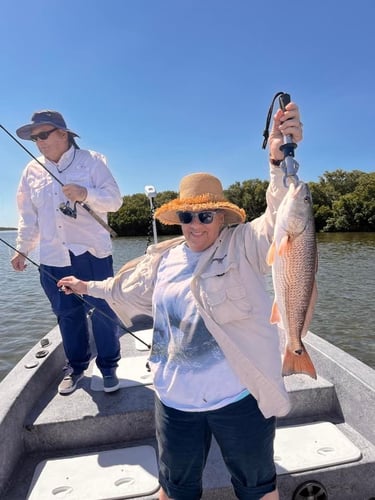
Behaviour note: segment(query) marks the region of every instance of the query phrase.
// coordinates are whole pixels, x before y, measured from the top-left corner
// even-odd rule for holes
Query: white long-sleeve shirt
[[[33,160],[23,170],[17,193],[17,200],[19,215],[17,249],[26,255],[40,243],[40,264],[62,267],[70,265],[69,250],[78,255],[88,251],[98,258],[104,258],[112,253],[112,246],[109,232],[98,223],[87,211],[77,204],[77,217],[73,218],[63,214],[59,208],[60,204],[68,201],[62,191],[62,187],[37,161]],[[83,186],[87,189],[87,197],[85,203],[107,223],[107,212],[115,212],[121,207],[122,197],[119,188],[108,167],[105,156],[97,152],[71,148],[61,157],[58,163],[50,161],[41,156],[38,160],[65,185],[72,183]],[[69,206],[75,205],[71,201]]]

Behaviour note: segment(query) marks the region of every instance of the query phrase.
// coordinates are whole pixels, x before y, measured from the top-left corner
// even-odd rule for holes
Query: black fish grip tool
[[[294,151],[298,145],[292,141],[292,135],[283,135],[283,145],[279,147],[285,156],[280,165],[284,173],[283,183],[285,187],[288,187],[290,182],[298,184],[299,180],[297,174],[299,167],[298,163],[294,157]],[[289,93],[279,92],[273,97],[267,116],[266,125],[263,135],[264,139],[262,148],[265,149],[269,136],[269,127],[272,115],[275,100],[278,98],[280,107],[284,111],[287,104],[291,101]]]

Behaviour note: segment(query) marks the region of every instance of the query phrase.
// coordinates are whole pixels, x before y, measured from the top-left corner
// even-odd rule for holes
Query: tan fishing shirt
[[[266,286],[265,274],[270,271],[266,263],[266,255],[272,239],[276,210],[286,191],[282,181],[282,172],[277,168],[271,167],[271,182],[267,192],[267,209],[264,215],[249,223],[224,228],[215,242],[201,257],[191,280],[191,289],[199,311],[208,329],[219,344],[232,368],[242,382],[256,399],[261,410],[265,417],[286,415],[290,409],[289,399],[281,374],[281,357],[279,337],[277,327],[269,323],[272,300]],[[185,242],[181,236],[149,247],[146,255],[127,263],[115,277],[101,282],[89,282],[87,294],[105,299],[127,327],[132,325],[131,318],[143,314],[152,316],[152,299],[155,275],[162,256],[170,247]]]

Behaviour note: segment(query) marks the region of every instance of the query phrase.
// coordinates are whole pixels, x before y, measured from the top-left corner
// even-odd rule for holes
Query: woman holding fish
[[[278,328],[270,323],[271,303],[264,276],[269,270],[267,254],[273,239],[277,209],[287,191],[279,165],[284,156],[279,147],[283,144],[283,136],[287,134],[297,143],[303,138],[298,107],[292,102],[275,114],[269,141],[270,165],[270,183],[267,193],[267,210],[260,218],[245,224],[245,212],[224,197],[221,182],[211,174],[197,173],[185,176],[180,182],[178,198],[163,205],[155,211],[155,217],[164,224],[180,224],[184,236],[150,246],[145,256],[126,264],[115,277],[100,282],[79,280],[72,276],[61,279],[58,284],[67,293],[85,294],[105,299],[127,326],[131,326],[131,318],[140,314],[154,316],[154,331],[149,363],[152,370],[156,395],[155,412],[159,459],[160,500],[198,500],[202,494],[202,476],[213,434],[218,443],[230,474],[236,496],[240,499],[278,500],[273,452],[275,417],[287,414],[290,407],[282,376]]]

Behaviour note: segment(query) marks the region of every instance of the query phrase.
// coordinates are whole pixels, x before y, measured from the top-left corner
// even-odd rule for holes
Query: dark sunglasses
[[[35,142],[39,139],[42,140],[46,140],[50,135],[50,134],[59,129],[56,127],[52,129],[47,131],[43,131],[38,134],[32,135],[30,135],[30,139],[34,142]]]
[[[202,211],[200,212],[181,211],[177,212],[178,217],[181,224],[190,224],[196,216],[199,220],[202,224],[210,224],[212,223],[217,212],[215,211]]]

